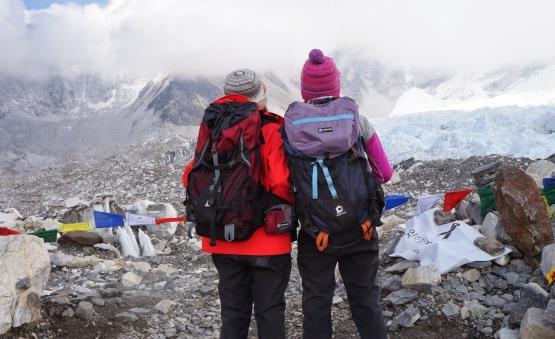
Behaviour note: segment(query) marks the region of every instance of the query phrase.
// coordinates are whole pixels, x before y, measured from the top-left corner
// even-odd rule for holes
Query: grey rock
[[[89,302],[85,301],[81,301],[78,305],[77,309],[75,311],[75,315],[80,318],[87,321],[92,319],[91,318],[93,317],[94,313],[93,305]]]
[[[486,237],[479,237],[474,240],[474,245],[476,246],[487,253],[493,256],[500,255],[504,250],[504,245],[495,239],[490,238]]]
[[[74,310],[72,308],[68,308],[62,312],[62,316],[65,317],[72,318],[74,315]]]
[[[162,313],[166,314],[171,312],[176,308],[177,304],[171,300],[165,299],[156,304],[155,307],[155,309]]]
[[[406,288],[411,288],[420,289],[433,286],[437,286],[441,281],[441,275],[438,268],[434,265],[430,266],[422,266],[414,268],[408,269],[404,274],[402,278],[402,286]]]
[[[91,298],[90,302],[94,305],[97,306],[105,306],[106,302],[104,299],[98,298],[94,297],[96,298]]]
[[[404,288],[397,291],[391,293],[386,297],[384,298],[384,302],[397,306],[398,305],[402,305],[410,302],[414,300],[418,297],[418,292],[414,290]]]
[[[515,259],[513,260],[512,260],[509,266],[509,269],[514,272],[520,274],[530,274],[534,271],[532,269],[524,260],[520,259]]]
[[[509,284],[514,285],[518,280],[519,276],[517,273],[511,272],[509,272],[505,274],[505,278]]]
[[[519,339],[520,337],[520,332],[517,330],[512,330],[508,328],[502,328],[495,334],[496,338],[501,339]]]
[[[486,237],[496,239],[496,227],[499,222],[499,218],[494,212],[490,212],[488,213],[487,213],[482,223],[480,228],[480,232]]]
[[[391,292],[398,290],[402,287],[402,280],[400,276],[398,275],[390,275],[384,279],[380,287],[383,290]]]
[[[555,339],[555,325],[544,320],[543,314],[544,312],[543,310],[538,308],[532,307],[527,310],[522,320],[520,330],[522,339]]]
[[[132,288],[136,287],[141,283],[142,279],[142,277],[132,272],[126,272],[126,273],[122,275],[122,283],[125,288]]]
[[[123,312],[121,313],[120,313],[115,316],[115,320],[120,321],[129,322],[133,322],[139,319],[139,317],[133,313],[129,312]]]
[[[493,329],[491,327],[487,326],[488,327],[485,327],[480,331],[487,336],[489,336],[493,333]]]
[[[472,269],[466,270],[463,274],[463,278],[468,281],[470,282],[474,282],[476,281],[480,278],[481,274],[477,269],[473,268]]]
[[[543,309],[547,306],[549,299],[549,294],[541,287],[535,283],[528,283],[523,286],[522,291],[521,301],[526,301],[530,307],[537,307]]]
[[[502,290],[506,290],[508,288],[508,284],[507,281],[501,278],[500,278],[495,281],[495,287],[498,289]]]
[[[419,262],[415,261],[403,260],[389,267],[385,268],[385,271],[389,273],[404,273],[407,269],[414,268],[419,266]]]
[[[474,315],[478,318],[480,318],[487,313],[489,309],[481,304],[477,301],[475,300],[471,300],[473,301],[465,301],[464,303],[464,307],[466,308]]]
[[[555,324],[555,299],[551,299],[548,303],[548,304],[545,310],[544,311],[544,320],[552,324]]]
[[[152,310],[144,308],[138,307],[136,307],[128,310],[131,312],[141,317],[146,317],[151,315],[152,314]]]
[[[407,327],[412,327],[416,321],[420,318],[420,312],[418,308],[414,307],[411,307],[406,310],[395,317],[393,321],[398,324],[404,327],[409,328]]]
[[[496,295],[491,296],[489,295],[487,296],[486,297],[484,303],[488,306],[492,306],[494,307],[501,308],[506,304],[506,300]]]
[[[465,266],[472,268],[475,268],[480,270],[489,267],[493,266],[492,265],[491,261],[479,261],[475,262],[467,263]]]
[[[555,243],[544,247],[542,251],[540,266],[543,275],[547,277],[548,273],[554,269],[555,269]]]
[[[468,215],[473,222],[474,224],[481,225],[483,221],[483,217],[481,215],[480,207],[479,203],[470,202],[468,208],[467,206],[466,211]]]
[[[18,289],[29,289],[31,286],[31,282],[29,277],[25,277],[25,278],[18,280],[15,286]]]
[[[438,209],[434,211],[434,221],[437,225],[441,225],[456,221],[457,220],[454,214],[447,212]]]
[[[458,316],[460,313],[460,307],[452,302],[453,301],[449,301],[448,303],[443,306],[441,310],[445,316],[450,317]]]
[[[462,285],[462,284],[458,286],[457,285],[456,292],[457,292],[461,294],[467,294],[468,292],[468,287],[466,285]]]

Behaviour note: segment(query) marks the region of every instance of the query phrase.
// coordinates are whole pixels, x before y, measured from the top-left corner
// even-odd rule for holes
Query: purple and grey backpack
[[[312,103],[296,102],[290,105],[285,115],[285,131],[291,146],[305,155],[313,157],[334,157],[344,153],[350,149],[357,141],[359,136],[359,118],[358,107],[355,101],[347,97],[342,97],[330,101],[319,103]]]
[[[376,232],[372,226],[379,224],[380,216],[383,209],[383,192],[371,172],[360,134],[358,107],[354,100],[346,97],[328,98],[311,103],[296,102],[290,105],[285,114],[284,141],[290,175],[294,187],[295,207],[302,230],[314,237],[319,250],[323,251],[328,247],[345,247],[360,241],[361,237],[367,240],[376,239]]]

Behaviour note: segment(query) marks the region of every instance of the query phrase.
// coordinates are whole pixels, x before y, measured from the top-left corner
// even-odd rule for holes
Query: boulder
[[[42,239],[34,236],[23,235],[1,236],[0,239],[0,335],[5,333],[12,327],[18,327],[26,323],[33,322],[40,319],[40,297],[49,277],[50,269],[50,259]]]
[[[526,174],[532,177],[538,187],[543,188],[543,178],[550,177],[555,173],[555,164],[549,161],[545,160],[540,160],[531,164],[530,164],[526,170]]]
[[[524,316],[520,326],[521,339],[555,339],[555,325],[545,321],[543,315],[544,311],[538,308],[532,307],[527,310]]]
[[[424,289],[433,286],[437,286],[441,281],[441,275],[438,268],[434,265],[429,266],[422,266],[408,269],[404,274],[402,278],[402,286],[406,288]]]
[[[495,182],[494,189],[497,210],[505,227],[505,231],[513,239],[515,247],[524,254],[525,258],[532,266],[537,267],[539,263],[534,257],[539,254],[545,246],[553,242],[553,233],[545,202],[533,179],[521,170],[514,166],[502,166],[498,171]]]
[[[85,246],[91,246],[95,244],[102,243],[103,239],[99,234],[95,232],[83,231],[75,231],[73,232],[65,232],[62,236],[57,242],[64,243],[71,243],[80,245]]]

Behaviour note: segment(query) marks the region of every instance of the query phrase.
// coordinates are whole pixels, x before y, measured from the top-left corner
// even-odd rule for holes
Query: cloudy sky
[[[555,19],[555,0],[404,0],[370,1],[286,0],[256,1],[112,0],[94,1],[0,0],[0,72],[19,75],[36,75],[54,71],[73,73],[86,71],[123,75],[149,75],[176,72],[191,74],[221,74],[232,68],[245,66],[262,70],[300,67],[311,48],[318,47],[329,53],[340,50],[357,57],[373,58],[397,67],[452,72],[467,72],[513,65],[555,61]]]

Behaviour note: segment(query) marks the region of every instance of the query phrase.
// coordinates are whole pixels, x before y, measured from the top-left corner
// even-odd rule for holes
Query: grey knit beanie
[[[247,69],[239,69],[227,74],[223,90],[225,94],[238,94],[246,97],[250,100],[257,103],[265,105],[267,87],[258,74],[251,70]]]

